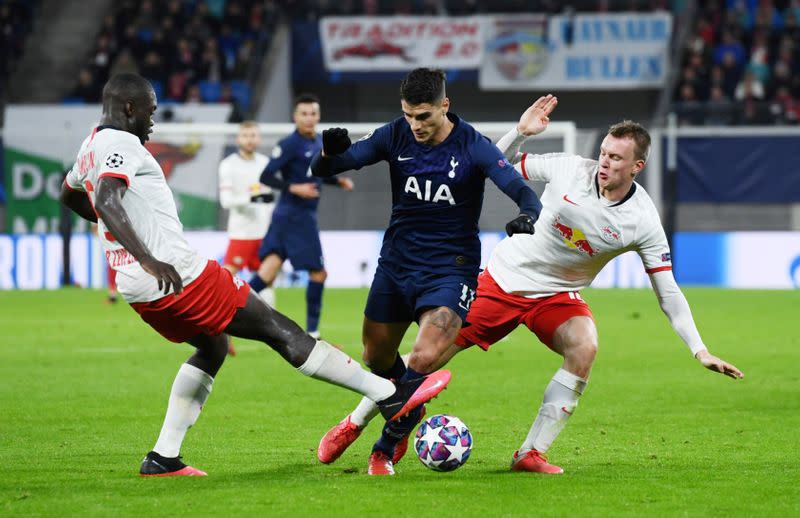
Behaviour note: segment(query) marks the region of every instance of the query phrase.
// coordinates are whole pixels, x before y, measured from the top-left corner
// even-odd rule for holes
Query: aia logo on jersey
[[[621,232],[615,228],[609,225],[602,228],[601,230],[603,239],[608,242],[613,243],[617,242],[621,242],[622,237],[621,236]]]
[[[430,180],[425,180],[421,186],[419,182],[415,176],[409,176],[406,181],[404,192],[415,196],[418,200],[436,203],[442,201],[444,201],[452,205],[456,204],[451,191],[447,184],[440,184],[434,191],[434,183]]]
[[[117,153],[113,153],[106,158],[105,165],[108,167],[114,169],[118,168],[123,165],[124,161],[123,156]]]

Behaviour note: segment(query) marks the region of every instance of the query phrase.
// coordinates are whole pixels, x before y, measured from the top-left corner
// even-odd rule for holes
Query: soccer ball
[[[469,458],[473,443],[472,435],[466,425],[457,417],[439,414],[431,417],[424,421],[417,430],[414,442],[414,447],[418,457],[425,466],[436,471],[452,471],[463,465]]]

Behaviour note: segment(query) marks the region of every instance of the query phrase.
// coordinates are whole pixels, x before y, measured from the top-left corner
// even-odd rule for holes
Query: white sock
[[[171,458],[179,455],[182,443],[187,431],[196,421],[204,404],[212,390],[213,378],[202,370],[185,363],[180,368],[172,386],[165,418],[160,434],[153,451],[165,457]]]
[[[395,392],[395,386],[391,381],[377,376],[363,369],[361,365],[346,354],[323,340],[318,340],[314,348],[304,364],[299,367],[298,371],[305,375],[347,388],[363,395],[374,401],[380,401],[387,398]]]
[[[564,427],[566,422],[577,406],[579,398],[586,386],[588,381],[563,369],[558,370],[545,390],[543,401],[537,416],[524,442],[519,450],[521,454],[533,449],[543,453],[548,449]]]
[[[376,404],[371,399],[364,397],[350,415],[351,422],[361,428],[365,427],[371,420],[379,414],[379,410]],[[407,366],[410,354],[401,355],[401,358]]]
[[[370,399],[364,396],[350,415],[351,422],[362,428],[366,426],[379,412],[378,406]]]
[[[274,288],[270,287],[266,287],[257,294],[272,308],[276,308],[276,296]]]

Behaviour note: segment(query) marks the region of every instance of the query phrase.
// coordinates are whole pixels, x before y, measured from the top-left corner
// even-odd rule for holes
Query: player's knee
[[[324,283],[327,278],[327,271],[324,269],[316,271],[310,272],[309,276],[310,280],[319,283]]]
[[[591,368],[597,353],[598,346],[596,340],[590,338],[586,338],[577,341],[570,346],[565,352],[565,358],[582,371],[588,372]]]
[[[397,352],[393,352],[389,353],[374,347],[365,347],[362,356],[363,363],[374,372],[381,372],[390,369],[394,363]]]

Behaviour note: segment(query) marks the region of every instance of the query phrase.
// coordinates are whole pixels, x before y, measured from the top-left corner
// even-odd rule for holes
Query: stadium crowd
[[[328,0],[289,0],[281,2],[283,8],[293,19],[315,19],[321,16],[336,15],[468,15],[484,13],[559,13],[567,10],[599,12],[612,11],[649,11],[657,9],[668,9],[669,0],[568,0],[564,1],[554,0],[344,0],[340,1]]]
[[[699,125],[798,124],[800,114],[800,0],[728,0],[723,2],[711,1],[703,2],[697,15],[693,34],[689,39],[684,53],[680,75],[674,95],[676,111],[682,124]]]
[[[250,103],[250,87],[248,82],[270,42],[279,11],[277,2],[252,0],[152,1],[123,0],[115,3],[114,12],[104,18],[93,49],[84,68],[80,71],[77,85],[67,100],[77,102],[99,102],[102,85],[114,74],[126,72],[138,73],[150,80],[160,100],[184,102],[236,102],[245,110]]]
[[[19,59],[23,51],[25,41],[32,28],[34,6],[39,2],[35,0],[0,0],[0,76],[4,82],[13,70],[14,66]]]

